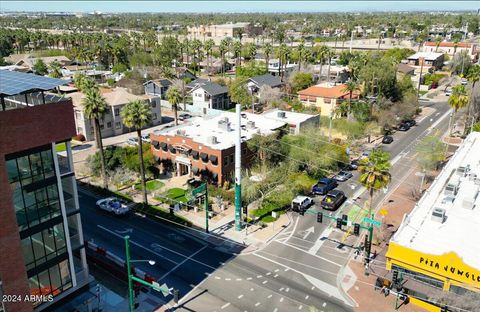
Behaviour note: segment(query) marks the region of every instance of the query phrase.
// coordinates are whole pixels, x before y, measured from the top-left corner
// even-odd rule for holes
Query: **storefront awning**
[[[169,145],[168,148],[169,149],[171,153],[176,153],[176,150],[174,146],[173,145]]]
[[[209,155],[211,156],[209,158],[212,164],[216,164],[218,160],[217,156],[213,155]]]
[[[162,150],[166,151],[167,149],[167,143],[163,142],[160,142],[160,146],[162,149]]]
[[[192,150],[190,154],[194,159],[198,159],[199,153],[198,151]]]
[[[206,153],[200,153],[200,157],[203,159],[201,160],[208,161],[208,154]]]
[[[160,145],[161,144],[157,141],[152,141],[152,146],[153,144],[154,148],[158,149]]]

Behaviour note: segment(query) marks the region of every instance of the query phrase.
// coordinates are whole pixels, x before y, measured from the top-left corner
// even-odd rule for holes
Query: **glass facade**
[[[66,150],[59,155],[52,154],[52,144],[28,151],[6,156],[6,160],[9,183],[13,194],[13,202],[18,224],[28,281],[32,295],[51,295],[55,296],[74,286],[75,276],[86,269],[86,265],[82,259],[83,243],[81,239],[80,219],[79,215],[78,202],[76,198],[76,183],[71,166],[70,142],[65,142]],[[64,205],[64,212],[62,215],[62,198]],[[61,177],[59,186],[57,173]],[[78,260],[71,255],[78,255]],[[54,168],[57,162],[58,170]],[[71,272],[73,267],[76,272]]]

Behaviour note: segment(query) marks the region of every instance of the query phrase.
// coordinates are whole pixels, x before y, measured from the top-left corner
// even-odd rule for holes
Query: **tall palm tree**
[[[476,83],[480,80],[480,65],[476,64],[471,67],[467,75],[467,79],[471,82],[472,82],[472,86],[470,96],[470,98],[468,110],[468,116],[472,118],[471,126],[472,125],[473,125],[475,121],[475,116],[471,116],[474,112],[473,113],[474,105],[474,98],[473,91],[474,93]]]
[[[330,53],[331,49],[328,46],[322,45],[317,49],[316,57],[319,62],[320,62],[319,75],[319,79],[321,82],[322,73],[323,63],[325,60],[326,56]]]
[[[442,38],[441,37],[437,37],[435,40],[435,44],[436,48],[435,47],[435,52],[437,52],[440,45],[442,41]]]
[[[233,52],[236,59],[235,65],[241,67],[241,55],[242,45],[240,41],[235,41],[232,46],[232,52]]]
[[[454,110],[452,117],[452,121],[455,117],[455,115],[459,109],[460,109],[467,106],[469,101],[465,88],[463,85],[458,85],[452,88],[452,95],[449,97],[448,102],[449,104]],[[452,126],[450,130],[450,135],[452,135],[453,130]]]
[[[106,190],[108,187],[108,183],[106,173],[106,168],[105,157],[103,147],[102,137],[100,125],[100,120],[103,120],[104,117],[108,108],[105,99],[101,95],[97,85],[91,85],[86,88],[83,88],[83,92],[85,93],[85,97],[82,102],[84,109],[84,113],[87,118],[93,121],[93,125],[94,129],[96,145],[97,150],[100,152],[101,168],[101,173],[103,181],[103,186]]]
[[[127,127],[135,129],[137,133],[138,141],[138,149],[140,164],[140,173],[142,182],[143,200],[145,206],[148,205],[148,202],[146,190],[145,169],[144,161],[143,156],[143,147],[141,129],[150,124],[152,120],[152,115],[150,107],[146,102],[139,100],[134,100],[125,105],[121,111],[121,117],[123,122]]]
[[[178,108],[178,104],[180,103],[182,99],[182,95],[180,91],[177,87],[173,86],[171,86],[167,91],[166,95],[167,99],[172,106],[174,113],[175,121],[175,125],[178,125],[177,112]]]
[[[273,51],[273,48],[271,44],[267,42],[264,46],[264,51],[266,66],[266,70],[268,73],[268,69],[270,57]]]
[[[379,149],[374,149],[367,158],[362,159],[359,163],[358,169],[361,174],[359,178],[359,182],[368,189],[370,198],[369,205],[369,211],[368,216],[372,218],[372,212],[373,198],[374,192],[387,187],[391,180],[391,175],[389,171],[391,167],[390,161],[390,157],[389,153]]]
[[[229,41],[225,38],[221,40],[219,47],[220,54],[221,54],[222,72],[223,78],[225,75],[225,54],[227,51],[229,47]]]
[[[204,44],[204,48],[206,53],[207,61],[207,74],[211,73],[210,72],[209,67],[210,69],[210,59],[213,47],[215,44],[213,40],[214,39],[207,39]]]
[[[347,119],[350,120],[351,120],[352,110],[351,104],[353,93],[354,92],[359,90],[359,84],[355,81],[351,79],[345,83],[345,88],[344,86],[343,92],[348,92],[349,94],[348,110],[347,115]]]

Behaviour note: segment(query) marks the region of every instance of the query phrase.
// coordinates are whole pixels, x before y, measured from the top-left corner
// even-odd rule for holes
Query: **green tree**
[[[448,103],[454,110],[452,117],[452,120],[455,119],[455,115],[459,109],[463,108],[467,106],[469,101],[465,88],[463,85],[458,85],[452,88],[452,95],[448,98]],[[453,130],[451,127],[450,131],[450,135],[452,134]]]
[[[234,103],[236,103],[241,104],[243,108],[245,108],[249,106],[252,102],[252,97],[248,91],[245,82],[241,80],[235,80],[237,81],[231,83],[228,88],[228,92],[231,99]]]
[[[352,107],[351,104],[354,91],[355,92],[360,90],[360,88],[359,84],[355,81],[350,79],[350,80],[345,83],[345,88],[344,86],[343,92],[347,92],[349,93],[348,112],[347,116],[348,120],[351,120]]]
[[[112,72],[113,74],[118,73],[123,73],[127,71],[128,69],[127,65],[126,65],[122,63],[116,63],[112,68]]]
[[[362,159],[359,163],[358,169],[361,174],[359,177],[359,181],[369,192],[370,199],[369,204],[369,210],[368,217],[372,216],[373,198],[374,192],[387,187],[391,180],[391,175],[389,171],[391,167],[390,161],[390,157],[389,153],[379,149],[374,149],[367,158]]]
[[[171,86],[167,91],[166,95],[167,99],[172,106],[172,107],[174,111],[175,125],[178,125],[178,118],[177,114],[178,110],[178,105],[182,100],[182,94],[180,90],[176,87],[175,86]]]
[[[295,93],[306,88],[307,88],[313,84],[313,76],[311,73],[301,72],[297,72],[296,74],[292,75],[290,80],[291,90],[292,93]]]
[[[82,102],[84,107],[84,111],[85,117],[93,121],[93,125],[94,129],[96,145],[97,149],[100,153],[101,165],[101,173],[103,181],[103,187],[107,189],[108,188],[108,184],[106,171],[105,158],[100,124],[100,120],[103,120],[104,117],[108,108],[105,99],[101,95],[98,88],[91,87],[93,88],[84,89],[85,97]]]
[[[37,59],[33,66],[33,70],[36,75],[40,75],[43,76],[47,74],[48,72],[48,68],[47,66],[42,59]]]
[[[214,39],[208,39],[204,44],[204,48],[206,53],[207,59],[207,66],[206,70],[207,74],[210,74],[210,59],[212,52],[212,50],[215,44],[213,40]]]
[[[263,48],[264,53],[265,57],[265,59],[266,65],[265,63],[266,72],[268,72],[268,69],[270,57],[272,55],[273,49],[272,45],[270,43],[266,43]]]
[[[152,115],[151,110],[149,104],[143,101],[139,100],[134,100],[125,105],[121,111],[121,117],[124,123],[127,127],[135,129],[137,133],[138,142],[139,142],[138,148],[138,152],[140,161],[140,172],[142,184],[143,199],[144,205],[148,205],[145,174],[145,165],[143,155],[143,144],[141,130],[146,126],[150,124],[152,120]]]
[[[49,76],[53,78],[57,78],[57,79],[62,77],[61,66],[59,62],[55,61],[54,61],[50,63],[50,72]]]
[[[480,79],[480,65],[477,64],[472,66],[469,70],[467,75],[467,79],[472,83],[472,87],[470,92],[468,108],[468,113],[467,120],[471,119],[471,124],[473,124],[476,120],[475,121],[475,116],[471,116],[473,115],[474,106],[476,97],[474,95],[474,91],[477,83]]]
[[[434,170],[438,169],[439,163],[443,161],[445,156],[445,149],[446,145],[438,136],[434,135],[430,135],[424,137],[419,143],[416,148],[416,150],[418,153],[418,158],[417,158],[422,170]]]

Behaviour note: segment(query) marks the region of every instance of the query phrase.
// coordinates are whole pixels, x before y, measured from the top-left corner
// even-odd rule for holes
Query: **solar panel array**
[[[23,73],[14,71],[0,70],[0,95],[14,95],[19,94],[23,92],[35,90],[51,90],[61,85],[68,84],[70,81],[41,76],[33,74]]]

